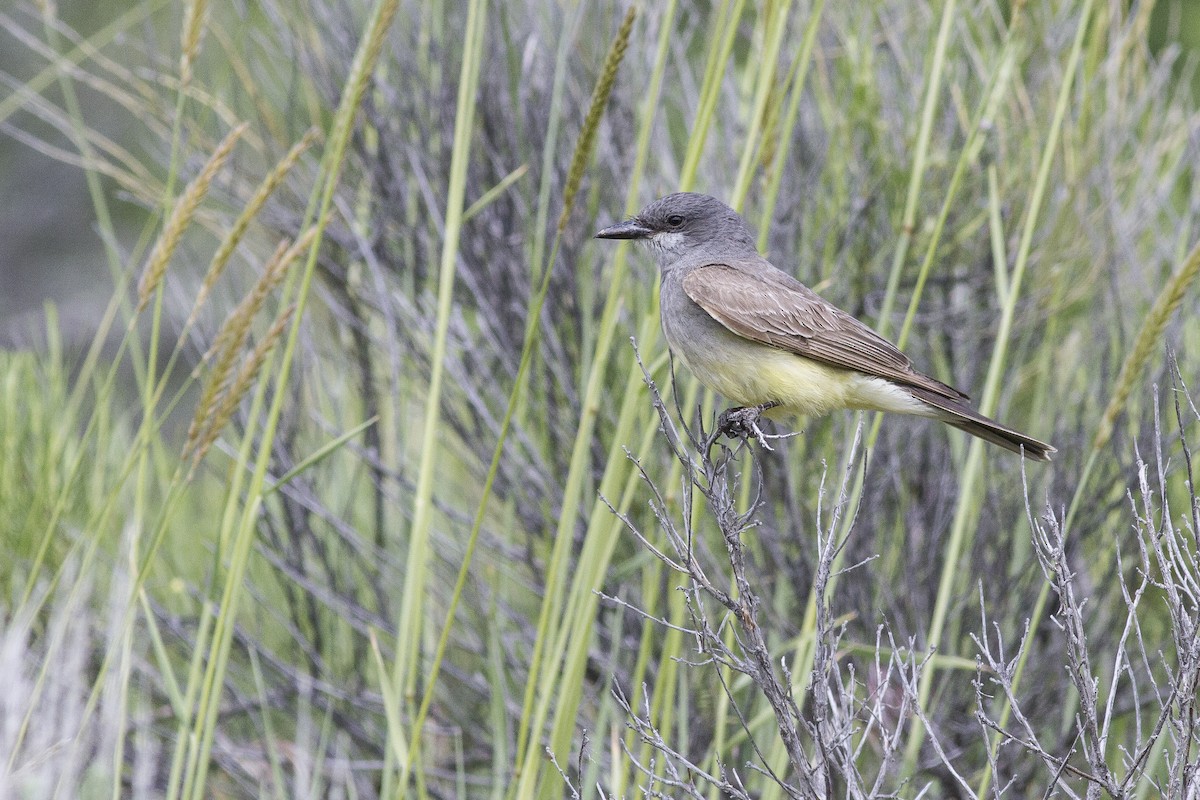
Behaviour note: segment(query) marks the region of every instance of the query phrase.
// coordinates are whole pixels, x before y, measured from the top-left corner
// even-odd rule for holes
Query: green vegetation
[[[1185,4],[967,2],[577,4],[400,2],[215,4],[143,0],[82,37],[38,3],[0,14],[1,41],[35,64],[0,101],[0,123],[13,139],[83,170],[112,299],[82,346],[64,345],[52,311],[37,349],[0,351],[0,795],[19,797],[976,797],[1191,796],[1200,758],[1196,703],[1200,669],[1199,510],[1189,443],[1197,441],[1200,116],[1174,26]],[[844,415],[805,422],[798,436],[701,452],[692,438],[719,408],[663,350],[650,258],[627,247],[595,246],[590,233],[677,188],[717,194],[747,214],[772,260],[902,345],[922,369],[974,394],[980,409],[1059,448],[1052,465],[1031,464],[932,422]]]

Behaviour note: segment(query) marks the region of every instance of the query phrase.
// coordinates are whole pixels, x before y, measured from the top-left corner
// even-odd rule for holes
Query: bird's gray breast
[[[689,297],[683,287],[684,269],[664,272],[660,296],[661,326],[670,349],[695,373],[705,373],[713,361],[724,363],[741,361],[746,355],[745,351],[750,343],[732,333]]]

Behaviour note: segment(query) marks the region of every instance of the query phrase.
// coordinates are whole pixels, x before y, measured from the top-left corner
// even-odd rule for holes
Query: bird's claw
[[[747,440],[752,437],[765,449],[772,450],[765,435],[758,424],[763,413],[779,405],[778,401],[753,406],[728,408],[720,413],[714,430],[707,443],[706,452],[723,435],[733,439]]]

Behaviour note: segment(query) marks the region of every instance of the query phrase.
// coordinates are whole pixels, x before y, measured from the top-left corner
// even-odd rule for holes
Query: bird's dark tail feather
[[[1056,448],[1003,425],[979,413],[964,404],[919,388],[913,388],[913,394],[939,412],[936,417],[950,425],[989,442],[1014,452],[1022,453],[1026,458],[1041,461],[1049,461]]]

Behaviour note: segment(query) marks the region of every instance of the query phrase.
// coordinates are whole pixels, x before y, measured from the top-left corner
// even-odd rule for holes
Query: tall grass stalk
[[[768,4],[765,14],[759,15],[759,22],[765,34],[765,46],[759,57],[760,68],[757,75],[749,129],[742,147],[736,180],[730,196],[732,205],[739,208],[743,205],[753,177],[752,164],[760,152],[766,120],[768,100],[772,98],[778,82],[777,69],[784,37],[787,31],[792,3],[787,1]]]
[[[550,260],[540,272],[540,281],[528,311],[520,362],[483,488],[483,492],[468,538],[466,551],[451,597],[450,607],[435,652],[424,696],[413,726],[405,768],[400,775],[401,786],[406,777],[405,771],[416,756],[420,732],[433,698],[438,673],[445,653],[458,604],[466,583],[493,486],[515,411],[520,407],[526,374],[531,363],[542,321],[542,309],[548,293],[561,238],[568,225],[585,168],[591,157],[595,138],[602,114],[616,79],[618,68],[626,50],[636,16],[636,9],[630,8],[613,42],[596,85],[572,160]],[[531,672],[536,673],[537,656],[535,652]],[[581,431],[589,427],[586,420],[580,426]],[[543,617],[549,619],[551,615],[543,611]],[[526,704],[528,708],[530,697],[527,692]],[[573,483],[568,475],[568,486]],[[549,608],[548,601],[542,608]]]
[[[563,593],[566,589],[570,597],[578,596],[578,582],[574,591],[569,590],[567,563],[583,485],[585,461],[589,451],[599,400],[598,395],[611,341],[624,273],[620,267],[614,272],[585,391],[585,398],[564,486],[566,490],[547,573],[547,583],[538,618],[538,636],[531,659],[516,747],[520,782],[512,785],[518,796],[531,796],[541,777],[540,731],[549,713],[549,703],[555,692],[548,688],[568,680],[555,671],[562,655],[556,646],[546,658],[555,625],[565,634],[569,611],[564,606]],[[627,12],[609,51],[595,88],[573,157],[550,261],[544,269],[546,281],[556,259],[560,240],[570,216],[584,167],[591,157],[593,143],[602,113],[614,86],[618,69],[628,45],[636,15],[632,6]],[[562,756],[561,750],[555,746],[563,736],[551,733],[552,752]],[[558,696],[559,709],[572,709],[572,699]],[[600,575],[604,561],[590,562],[580,560]],[[589,640],[590,621],[575,635]],[[573,713],[555,718],[574,718]]]
[[[957,0],[949,0],[942,7],[938,33],[934,45],[924,96],[920,126],[916,137],[906,198],[886,290],[877,325],[879,332],[886,336],[890,325],[891,312],[897,298],[901,275],[903,274],[915,229],[918,206],[926,174],[926,163],[931,142],[934,117],[943,88],[943,77],[952,26],[957,14]]]
[[[413,502],[413,516],[409,530],[406,578],[397,623],[396,651],[392,668],[391,685],[398,694],[404,716],[410,716],[415,703],[418,658],[422,648],[422,634],[425,610],[429,530],[432,520],[432,495],[441,444],[440,428],[441,394],[456,263],[464,208],[464,193],[476,103],[476,98],[485,26],[486,0],[474,0],[469,4],[455,117],[455,130],[445,214],[445,229],[439,268],[437,319],[432,354],[432,369],[422,432],[417,484]],[[397,787],[404,789],[409,771],[420,752],[414,750],[399,767]],[[413,737],[412,747],[416,747],[420,737]]]
[[[1049,179],[1050,168],[1059,146],[1059,137],[1079,65],[1093,4],[1092,0],[1087,0],[1081,9],[1074,39],[1064,70],[1064,76],[1044,145],[1037,174],[1027,203],[1014,264],[1008,279],[998,332],[979,406],[983,414],[994,414],[997,408],[1016,306],[1029,258]],[[972,521],[979,503],[976,487],[982,468],[984,450],[982,440],[973,440],[960,479],[961,483],[950,534],[943,556],[943,565],[935,604],[926,639],[930,652],[940,649],[949,607],[957,595],[961,579],[960,558],[973,533]],[[905,774],[912,774],[924,738],[922,725],[917,721],[908,739],[905,755]],[[934,685],[935,669],[931,663],[922,673],[917,702],[927,709]]]
[[[314,198],[319,193],[315,225],[317,232],[309,252],[303,275],[291,297],[297,308],[276,373],[276,391],[263,425],[258,453],[247,489],[247,499],[239,515],[235,510],[240,497],[237,482],[231,487],[225,510],[222,539],[236,519],[236,537],[232,543],[219,613],[215,621],[211,650],[197,699],[198,709],[189,738],[189,749],[179,795],[199,800],[204,794],[223,678],[229,657],[236,617],[255,527],[262,501],[272,442],[282,409],[298,335],[298,329],[309,295],[322,233],[329,222],[334,191],[337,185],[354,119],[368,78],[378,58],[383,38],[398,8],[395,0],[381,0],[373,8],[346,82],[342,102],[334,119],[322,168],[323,181],[314,186]],[[246,431],[239,453],[236,473],[239,477],[248,463],[254,432],[252,428]],[[261,381],[252,401],[256,408],[262,408],[267,381]]]
[[[686,152],[679,178],[679,190],[688,191],[692,187],[702,159],[706,151],[705,146],[717,108],[723,74],[729,59],[745,8],[745,0],[723,0],[716,15],[712,19],[710,46],[705,63],[704,81],[700,91],[700,100],[695,119],[689,133]]]
[[[780,119],[775,135],[773,155],[771,162],[771,172],[761,199],[762,209],[759,233],[757,244],[760,250],[766,250],[769,229],[782,185],[793,137],[786,134],[795,130],[815,45],[825,7],[825,0],[816,0],[809,12],[803,38],[788,83],[789,98],[786,111]]]
[[[247,126],[236,126],[225,138],[196,178],[184,190],[177,199],[174,195],[175,183],[183,160],[182,145],[187,89],[192,77],[191,66],[198,53],[204,21],[204,3],[200,0],[192,0],[185,5],[185,17],[180,39],[180,73],[173,118],[167,173],[162,192],[163,227],[156,245],[152,248],[138,286],[137,314],[145,309],[150,300],[154,301],[150,324],[149,347],[146,356],[146,376],[142,383],[143,431],[149,433],[154,423],[154,404],[163,309],[163,275],[178,245],[183,229],[190,224],[196,208],[206,193],[211,182]],[[150,454],[143,449],[138,454],[134,485],[133,524],[135,532],[135,561],[141,558],[141,547],[136,545],[150,512],[148,508],[152,465],[149,461]]]

